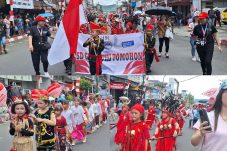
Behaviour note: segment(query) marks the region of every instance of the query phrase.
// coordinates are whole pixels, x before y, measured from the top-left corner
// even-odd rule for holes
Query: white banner
[[[133,33],[133,34],[111,35],[101,35],[100,37],[104,39],[105,43],[105,48],[103,52],[102,53],[102,58],[103,62],[102,67],[102,74],[117,75],[121,75],[126,74],[124,75],[133,74],[144,74],[145,70],[145,66],[144,45],[144,37],[143,33]],[[88,74],[89,74],[89,64],[87,59],[88,57],[88,47],[84,48],[83,44],[89,37],[90,39],[90,35],[83,34],[79,34],[79,37],[76,57],[75,68],[75,72],[79,73]]]
[[[13,0],[13,8],[28,9],[34,9],[34,7],[33,0]]]

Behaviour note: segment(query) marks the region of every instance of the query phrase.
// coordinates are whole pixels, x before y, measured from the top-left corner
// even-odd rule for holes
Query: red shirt
[[[125,137],[124,137],[126,140],[124,142],[122,151],[145,151],[145,142],[150,138],[149,130],[148,125],[141,121],[142,122],[128,124],[127,127],[127,132]],[[150,143],[148,142],[147,150],[146,151],[151,151]]]
[[[66,134],[65,127],[66,126],[67,126],[66,120],[62,115],[60,119],[56,118],[56,125],[55,132],[57,132],[59,134]]]

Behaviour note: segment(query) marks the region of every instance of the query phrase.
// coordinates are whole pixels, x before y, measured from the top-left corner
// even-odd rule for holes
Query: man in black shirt
[[[102,58],[101,54],[104,49],[104,40],[99,37],[100,31],[101,30],[100,27],[92,22],[90,26],[93,31],[92,36],[92,37],[87,40],[83,45],[83,47],[85,47],[89,46],[89,54],[88,58],[90,66],[90,71],[91,75],[101,75],[102,73]]]
[[[40,57],[43,64],[44,74],[45,76],[49,77],[48,68],[48,59],[47,61],[48,51],[51,46],[48,42],[48,37],[52,38],[51,35],[51,33],[49,32],[47,27],[45,27],[45,20],[47,20],[43,17],[39,16],[34,20],[38,23],[36,24],[38,25],[31,27],[29,35],[29,49],[31,53],[32,60],[34,69],[36,73],[36,75],[40,75],[40,66],[39,68],[40,62]]]
[[[6,46],[6,31],[7,27],[6,26],[3,22],[3,19],[0,15],[0,54],[1,56],[4,50],[5,55],[6,53],[7,55]],[[2,52],[2,48],[3,46],[3,50]]]

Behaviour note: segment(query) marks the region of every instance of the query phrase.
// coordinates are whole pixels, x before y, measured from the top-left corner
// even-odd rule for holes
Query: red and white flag
[[[87,19],[86,19],[82,3],[82,0],[70,0],[69,4],[64,15],[61,23],[58,30],[55,38],[51,47],[48,57],[48,61],[50,65],[54,65],[55,64],[63,61],[69,58],[71,54],[75,54],[77,49],[78,37],[80,25],[87,23]]]

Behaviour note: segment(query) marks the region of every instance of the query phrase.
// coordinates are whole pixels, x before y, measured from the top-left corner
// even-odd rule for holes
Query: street
[[[193,147],[191,144],[191,135],[192,137],[193,130],[188,128],[187,125],[188,127],[188,120],[187,120],[184,127],[183,136],[179,136],[177,140],[177,147],[178,151],[199,151],[200,147]],[[114,145],[114,136],[116,132],[116,128],[111,131],[111,136],[110,141],[111,139],[110,147],[111,151],[116,151],[117,146],[116,145],[115,143]],[[152,141],[151,144],[152,150],[155,151],[155,147],[156,141]],[[150,135],[153,136],[155,128],[154,124],[153,127],[154,128],[150,131]]]
[[[182,36],[174,35],[174,39],[170,43],[170,53],[169,51],[170,58],[168,59],[161,57],[159,64],[154,61],[151,68],[152,70],[151,75],[162,75],[166,74],[173,75],[202,75],[201,67],[199,62],[193,62],[191,59],[191,50],[188,37]],[[27,39],[16,42],[8,45],[9,53],[6,55],[0,55],[0,70],[2,74],[21,75],[31,74],[35,74],[32,64],[31,56],[30,55],[28,49]],[[226,68],[227,64],[226,60],[227,56],[226,46],[223,46],[224,52],[220,53],[215,45],[215,50],[213,60],[213,75],[223,75],[227,73]],[[49,73],[53,75],[61,75],[65,74],[64,71],[64,67],[63,63],[60,63],[49,67]],[[159,43],[157,38],[156,43],[156,48],[158,52],[158,45]],[[165,47],[163,47],[163,56],[165,51]],[[41,73],[43,73],[42,66],[41,64]]]
[[[87,136],[87,142],[83,144],[78,144],[73,147],[73,151],[108,151],[110,146],[109,144],[109,140],[110,136],[109,135],[109,127],[107,123],[106,125],[105,125],[97,130],[96,132]],[[0,143],[1,151],[9,151],[12,146],[12,136],[10,136],[9,131],[9,123],[5,123],[1,125],[0,126]]]

